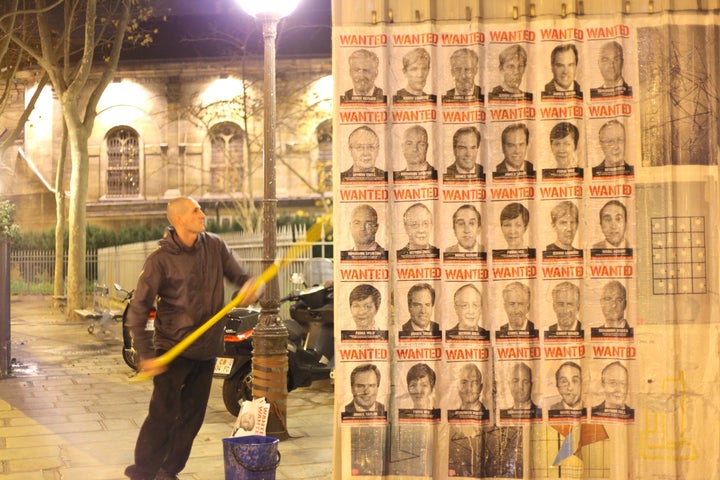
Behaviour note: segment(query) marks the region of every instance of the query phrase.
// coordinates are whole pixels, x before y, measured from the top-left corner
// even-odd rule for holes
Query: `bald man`
[[[171,349],[221,309],[225,304],[223,279],[227,279],[247,292],[245,305],[255,302],[261,290],[254,289],[252,281],[221,238],[205,231],[205,215],[197,201],[189,197],[180,197],[168,203],[167,216],[170,224],[158,246],[146,259],[128,313],[127,324],[140,359],[139,370],[156,377],[148,414],[140,430],[135,449],[134,464],[127,467],[125,473],[130,479],[176,478],[187,462],[194,439],[202,425],[209,397],[216,357],[223,352],[224,323],[219,321],[167,366],[160,365],[156,357]],[[158,297],[154,334],[145,330],[148,316]]]

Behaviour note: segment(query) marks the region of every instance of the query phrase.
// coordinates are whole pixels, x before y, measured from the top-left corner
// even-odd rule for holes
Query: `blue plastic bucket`
[[[279,440],[271,437],[256,435],[226,438],[223,439],[225,480],[275,480],[276,468],[280,462],[280,453],[277,448]]]

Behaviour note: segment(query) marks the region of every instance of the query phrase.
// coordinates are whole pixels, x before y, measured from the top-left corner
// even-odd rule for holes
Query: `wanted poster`
[[[400,343],[430,342],[437,343],[441,340],[441,327],[437,315],[436,303],[440,296],[439,285],[440,267],[430,267],[427,273],[438,276],[432,280],[406,281],[399,282],[396,289],[395,306],[397,333]]]
[[[519,349],[511,347],[502,353],[510,358],[514,356],[523,357],[535,351],[524,346],[529,343],[536,343],[539,339],[539,335],[537,315],[538,309],[535,305],[538,303],[532,293],[537,287],[537,280],[495,281],[489,286],[494,297],[502,301],[493,304],[494,329],[496,344],[512,345],[518,342],[522,343],[523,347]],[[498,349],[498,356],[502,352]]]
[[[358,360],[349,361],[342,365],[343,378],[349,378],[349,383],[342,386],[345,402],[340,415],[342,423],[360,424],[364,425],[371,424],[385,424],[388,418],[389,400],[389,364],[381,358],[382,354],[375,353],[372,359],[362,359],[362,353],[358,352],[357,356]]]
[[[543,417],[542,407],[535,401],[538,396],[536,379],[540,361],[524,359],[521,360],[503,360],[501,364],[496,366],[498,393],[498,424],[503,425],[521,425],[541,422]]]
[[[634,287],[631,279],[601,278],[588,281],[592,286],[592,297],[586,299],[591,318],[597,319],[591,326],[591,340],[596,341],[620,341],[628,342],[633,341],[635,321],[633,321],[635,308],[628,300],[637,297],[629,290]]]
[[[336,235],[336,240],[341,247],[340,260],[342,264],[357,264],[361,265],[386,264],[388,259],[388,221],[387,204],[380,202],[367,203],[362,202],[348,205],[349,210],[345,225]]]
[[[345,70],[343,77],[345,89],[339,98],[341,108],[355,109],[362,108],[381,108],[387,106],[388,98],[384,86],[381,82],[386,78],[385,68],[387,51],[387,35],[359,35],[344,35],[340,37],[341,44],[349,47],[341,50],[339,68]]]
[[[347,298],[335,303],[335,308],[339,315],[335,318],[341,319],[341,335],[340,339],[343,344],[350,343],[361,343],[365,344],[378,342],[387,344],[389,338],[388,333],[388,317],[389,288],[387,282],[367,283],[359,283],[349,282],[344,285],[343,292],[349,290]]]
[[[395,258],[399,263],[436,261],[440,259],[440,250],[435,243],[435,217],[434,213],[435,203],[427,201],[420,201],[412,203],[395,203],[396,214],[395,218],[402,219],[402,234],[397,228],[393,240],[402,246],[395,251]]]
[[[583,365],[590,364],[582,358],[577,358],[557,360],[550,360],[545,362],[546,366],[543,373],[545,394],[544,403],[549,423],[577,424],[588,419],[589,410],[586,403],[587,392],[582,390],[585,384],[586,391],[591,379],[586,371],[583,375]]]
[[[567,199],[557,201],[553,199],[543,198],[539,205],[539,222],[542,226],[538,229],[544,233],[543,243],[542,260],[544,264],[563,262],[568,263],[582,264],[584,257],[583,242],[584,232],[581,226],[585,225],[580,218],[580,209],[582,203]]]
[[[483,228],[483,204],[467,203],[454,203],[444,202],[441,218],[445,225],[442,229],[443,236],[442,241],[443,249],[442,256],[443,262],[467,262],[487,264],[487,248],[484,242],[487,237]]]
[[[567,119],[565,114],[557,117],[543,118],[543,122],[538,128],[538,138],[547,140],[541,148],[543,153],[541,157],[544,161],[540,165],[543,183],[550,182],[550,184],[558,183],[564,186],[568,184],[579,187],[580,191],[571,192],[576,196],[582,196],[582,183],[585,173],[585,132],[580,130],[585,126],[581,118]],[[540,110],[544,113],[567,113],[551,110]],[[572,195],[565,194],[555,195],[567,197]]]
[[[588,200],[588,209],[590,230],[591,235],[585,244],[589,243],[591,260],[609,261],[618,260],[631,260],[633,256],[634,242],[634,219],[628,217],[633,211],[634,202],[632,197],[598,197]],[[599,266],[596,271],[601,271]],[[618,275],[626,276],[618,272]]]
[[[448,294],[441,299],[446,325],[444,333],[448,358],[452,355],[460,358],[469,356],[473,360],[487,359],[488,355],[487,351],[480,351],[476,353],[459,352],[449,353],[455,346],[462,348],[466,346],[473,347],[480,344],[488,347],[490,340],[490,318],[486,307],[487,301],[483,299],[483,292],[487,286],[474,282],[455,282],[445,284]]]
[[[587,327],[584,327],[581,307],[586,300],[582,292],[582,280],[547,280],[540,283],[539,287],[544,290],[541,300],[540,310],[547,313],[541,326],[546,345],[559,345],[584,343]],[[568,350],[560,350],[564,355]],[[575,353],[571,348],[570,352]]]
[[[392,107],[420,108],[437,104],[437,75],[430,75],[432,69],[437,61],[434,57],[439,35],[433,32],[414,32],[410,33],[398,32],[393,38],[392,82],[394,89],[392,97]]]
[[[474,195],[474,198],[468,196],[465,200],[484,201],[484,189],[479,187],[484,186],[486,181],[484,149],[483,139],[487,140],[481,131],[485,130],[477,125],[477,121],[473,119],[469,124],[457,123],[446,124],[443,130],[442,166],[444,170],[442,175],[444,190],[458,189],[458,193],[448,193],[444,198],[451,196],[457,197],[461,195]],[[457,119],[443,112],[445,121]]]
[[[489,209],[493,216],[492,220],[500,227],[494,229],[492,254],[493,264],[498,265],[510,262],[534,262],[537,257],[537,250],[534,242],[536,238],[534,225],[539,221],[535,218],[534,202],[523,200],[524,201],[501,202],[493,203]],[[507,271],[497,270],[499,278],[506,276]]]
[[[632,476],[625,461],[611,467],[599,447],[612,444],[613,451],[630,451],[639,405],[641,319],[637,318],[636,260],[644,244],[637,231],[636,182],[642,178],[636,31],[623,16],[591,21],[578,17],[553,21],[529,18],[526,22],[464,22],[338,26],[334,42],[337,77],[336,207],[337,337],[338,478],[399,476],[410,478],[550,478],[570,476],[610,478]]]
[[[363,124],[359,126],[353,123],[342,128],[341,135],[346,134],[341,147],[345,153],[342,158],[347,159],[347,163],[341,167],[340,180],[341,185],[347,184],[356,188],[367,188],[367,184],[374,185],[385,185],[388,181],[388,174],[385,159],[384,138],[382,125]],[[367,112],[359,112],[355,118],[346,113],[345,117],[354,120],[366,120]],[[377,120],[375,113],[372,120]],[[380,120],[386,118],[381,116]]]
[[[470,108],[474,106],[480,106],[484,103],[485,97],[480,81],[480,71],[484,69],[484,35],[480,32],[467,32],[469,33],[443,34],[441,41],[442,48],[438,49],[441,64],[449,74],[445,76],[442,98],[442,107],[455,107]]]
[[[444,404],[448,405],[447,416],[447,422],[451,425],[458,425],[463,424],[467,425],[488,424],[490,420],[490,412],[492,408],[492,398],[486,398],[485,392],[488,375],[488,364],[487,360],[483,362],[453,362],[444,367],[452,373],[452,385],[447,389]]]
[[[435,185],[438,179],[438,173],[436,165],[436,153],[437,149],[435,137],[429,137],[433,131],[432,126],[424,124],[397,124],[393,129],[393,178],[394,182],[399,184],[411,182],[430,183]]]

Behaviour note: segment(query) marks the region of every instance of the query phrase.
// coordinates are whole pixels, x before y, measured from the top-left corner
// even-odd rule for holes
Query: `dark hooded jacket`
[[[233,256],[224,241],[216,235],[206,232],[200,233],[193,247],[187,247],[180,242],[173,227],[168,227],[157,248],[146,259],[128,312],[127,323],[133,338],[135,348],[143,360],[156,356],[155,349],[166,351],[216,314],[224,305],[224,277],[239,287],[250,278]],[[212,359],[223,352],[223,335],[225,319],[217,323],[186,349],[181,355],[190,359],[201,360]],[[148,317],[157,296],[157,309],[154,334],[145,330]]]

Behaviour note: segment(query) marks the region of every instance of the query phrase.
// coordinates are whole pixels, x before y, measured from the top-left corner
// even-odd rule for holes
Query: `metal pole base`
[[[253,398],[264,397],[271,406],[270,415],[266,429],[266,435],[283,440],[289,439],[289,435],[287,431],[287,386],[288,364],[287,350],[288,332],[285,326],[277,321],[267,322],[262,313],[260,320],[253,334],[253,358],[252,362],[253,384]],[[278,320],[275,315],[273,320]]]

